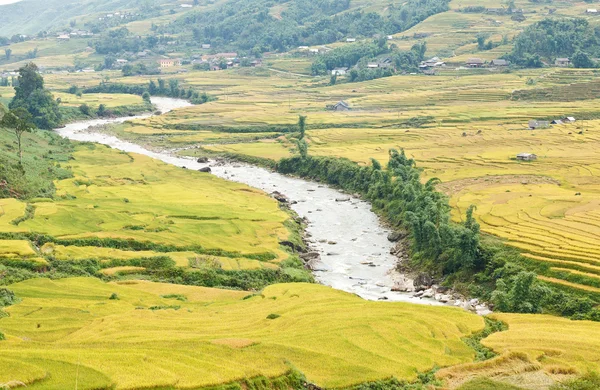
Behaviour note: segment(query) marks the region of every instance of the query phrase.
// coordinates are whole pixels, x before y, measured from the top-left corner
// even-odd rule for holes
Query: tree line
[[[296,175],[334,185],[352,193],[359,193],[372,204],[374,209],[398,230],[406,230],[409,235],[412,268],[426,270],[448,285],[460,286],[470,294],[492,302],[499,311],[526,313],[548,312],[573,318],[600,321],[600,309],[596,308],[597,300],[577,292],[564,291],[539,281],[536,272],[543,272],[542,265],[532,262],[521,256],[517,250],[498,241],[481,235],[479,225],[474,216],[475,207],[471,206],[466,211],[462,222],[456,223],[451,220],[448,198],[435,188],[440,181],[435,177],[423,183],[421,172],[413,159],[407,157],[403,150],[390,149],[386,169],[376,160],[372,159],[369,166],[361,166],[347,159],[331,157],[316,157],[308,155],[308,145],[305,140],[306,117],[300,117],[298,128],[297,147],[298,156],[283,159],[278,162],[276,168],[280,173]]]

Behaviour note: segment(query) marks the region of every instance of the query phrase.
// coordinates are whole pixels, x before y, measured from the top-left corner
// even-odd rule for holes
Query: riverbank
[[[57,131],[61,136],[74,140],[101,143],[126,152],[142,154],[179,167],[197,170],[211,166],[212,174],[228,180],[244,183],[269,193],[278,191],[290,198],[290,208],[302,218],[307,219],[306,231],[311,240],[311,251],[319,254],[320,260],[314,271],[315,278],[321,283],[341,290],[354,293],[366,299],[375,300],[401,301],[424,304],[437,305],[442,304],[434,299],[414,296],[397,288],[399,281],[403,281],[406,286],[410,286],[410,279],[397,271],[397,258],[393,253],[394,244],[387,239],[392,231],[384,227],[376,214],[372,212],[370,203],[340,192],[327,186],[287,176],[258,167],[236,163],[224,163],[217,165],[174,156],[168,153],[148,150],[139,145],[123,141],[115,137],[93,131],[93,126],[122,122],[132,119],[149,118],[151,114],[132,117],[84,121],[71,124]],[[163,113],[191,105],[186,101],[168,98],[151,98],[159,111]]]

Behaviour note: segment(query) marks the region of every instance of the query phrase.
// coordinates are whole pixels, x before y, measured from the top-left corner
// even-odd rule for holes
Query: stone
[[[406,232],[402,231],[396,231],[389,233],[387,237],[388,241],[392,242],[396,242],[406,238],[407,234]]]
[[[348,197],[349,198],[336,198],[335,201],[338,202],[348,202],[352,199]]]
[[[429,274],[424,273],[420,273],[414,280],[414,287],[417,288],[422,288],[427,289],[431,287],[433,283],[433,280]]]
[[[284,195],[277,191],[275,191],[271,193],[271,196],[279,202],[282,203],[289,203],[289,199]]]
[[[210,160],[206,157],[200,157],[197,159],[197,163],[208,163],[209,161]]]
[[[200,169],[197,171],[207,173],[211,173],[211,171],[212,171],[210,167],[204,167]]]

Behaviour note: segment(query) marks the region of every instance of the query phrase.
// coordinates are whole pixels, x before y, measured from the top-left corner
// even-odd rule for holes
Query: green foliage
[[[175,299],[179,301],[185,302],[187,301],[187,297],[183,295],[179,294],[169,294],[167,295],[163,295],[160,297],[167,299]]]
[[[406,157],[404,151],[390,150],[390,158],[386,172],[370,166],[361,166],[344,159],[320,157],[295,157],[281,160],[277,167],[278,171],[316,179],[338,186],[348,191],[360,193],[395,226],[405,228],[411,232],[413,259],[422,266],[431,268],[446,274],[464,270],[471,272],[485,268],[479,256],[478,247],[479,227],[472,217],[472,210],[468,213],[466,224],[454,224],[450,222],[450,209],[446,197],[435,190],[435,179],[424,184],[420,180],[420,173],[413,160]]]
[[[278,314],[270,313],[272,314],[269,314],[266,318],[271,320],[276,319],[280,317],[282,317]]]
[[[485,322],[485,326],[483,330],[463,339],[465,343],[476,351],[475,361],[486,361],[498,355],[495,352],[481,344],[481,340],[485,339],[490,335],[494,333],[507,330],[508,326],[501,321],[492,319],[488,317],[484,317]]]
[[[120,299],[117,293],[112,293],[110,297],[109,296],[109,300],[118,300]]]
[[[148,85],[122,84],[116,83],[102,82],[97,86],[84,89],[84,93],[116,93],[133,94],[142,96],[165,96],[169,97],[187,99],[193,104],[201,104],[216,100],[216,98],[207,94],[205,91],[201,93],[190,88],[186,89],[179,86],[179,81],[174,79],[169,80],[169,85],[167,86],[164,80],[158,78],[157,82],[150,80]],[[147,102],[149,100],[143,99]]]
[[[0,308],[10,306],[16,303],[17,303],[17,299],[13,291],[10,290],[6,288],[0,288]]]
[[[360,37],[371,37],[377,34],[391,34],[406,30],[434,14],[448,10],[448,0],[409,0],[405,2],[390,4],[384,16],[377,13],[361,10],[350,10],[351,0],[294,0],[285,3],[285,7],[277,18],[271,16],[270,11],[275,3],[267,0],[232,0],[215,6],[213,9],[188,12],[170,25],[156,28],[158,33],[187,33],[189,30],[196,44],[209,42],[215,47],[229,47],[241,50],[257,55],[269,51],[278,51],[282,52],[300,45],[319,45],[333,42],[349,36]]]
[[[31,114],[33,123],[38,127],[44,129],[51,129],[59,126],[61,121],[61,116],[58,104],[49,91],[44,88],[44,82],[42,77],[38,72],[38,68],[34,63],[29,63],[19,69],[18,85],[15,88],[15,95],[9,106],[10,110],[21,108],[26,110]]]
[[[22,135],[27,152],[23,157],[22,163],[19,162],[18,147],[8,132],[0,131],[0,142],[4,145],[0,150],[0,198],[14,197],[21,199],[26,199],[38,197],[51,198],[55,192],[54,180],[69,178],[73,175],[68,168],[61,165],[68,161],[72,148],[71,143],[52,132],[36,131]]]
[[[556,19],[548,18],[528,26],[517,38],[509,58],[515,63],[529,67],[538,67],[542,66],[540,58],[544,58],[552,62],[558,57],[572,57],[579,52],[578,65],[591,65],[584,57],[582,53],[588,53],[593,56],[598,56],[600,52],[600,30],[594,29],[585,18],[566,18]]]
[[[521,271],[515,275],[498,280],[496,284],[497,288],[492,294],[492,300],[497,310],[506,312],[529,313],[539,313],[547,302],[551,292],[550,288],[537,280],[537,275],[533,272]]]

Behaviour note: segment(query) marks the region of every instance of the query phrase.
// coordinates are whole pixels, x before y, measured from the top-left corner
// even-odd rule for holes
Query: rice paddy
[[[309,152],[314,155],[346,157],[361,164],[368,164],[371,157],[386,163],[389,148],[404,148],[424,171],[424,179],[438,176],[444,183],[438,188],[448,194],[456,221],[472,203],[477,206],[476,214],[485,232],[505,239],[535,261],[545,261],[549,267],[555,266],[554,261],[566,262],[560,266],[580,273],[548,270],[547,277],[581,286],[582,291],[600,287],[593,266],[600,266],[598,190],[595,150],[600,123],[596,109],[599,100],[593,98],[560,100],[540,91],[558,87],[568,90],[573,86],[572,96],[587,96],[595,87],[593,83],[594,70],[564,69],[548,69],[480,74],[447,69],[437,76],[397,76],[360,83],[350,83],[328,86],[320,80],[258,70],[228,71],[228,77],[217,79],[214,73],[191,72],[185,75],[185,83],[202,85],[220,100],[185,109],[135,124],[134,131],[124,129],[131,139],[163,148],[201,146],[211,152],[224,152],[277,160],[294,154],[295,146],[282,132],[293,131],[298,114],[308,115]],[[533,131],[528,129],[528,120],[538,118],[560,118],[575,115],[577,122]],[[353,109],[346,112],[327,112],[325,105],[344,99]],[[539,160],[532,162],[517,161],[516,155],[523,152],[537,153]],[[203,150],[194,148],[180,152],[187,155],[203,154]],[[222,128],[243,129],[243,133],[221,132]],[[525,91],[527,98],[516,100],[517,91]],[[264,133],[269,126],[275,127],[272,133]],[[424,120],[422,127],[413,125]]]
[[[307,284],[272,285],[260,294],[244,299],[248,293],[232,291],[134,281],[108,284],[88,277],[60,280],[35,279],[10,286],[23,301],[6,309],[11,316],[0,320],[0,330],[8,337],[2,344],[1,364],[11,370],[0,370],[0,383],[19,380],[33,389],[72,388],[77,381],[79,389],[171,387],[176,388],[196,388],[243,380],[260,376],[271,378],[282,376],[292,368],[303,372],[309,381],[328,387],[346,387],[366,381],[391,378],[414,380],[418,371],[472,361],[474,354],[460,339],[484,327],[482,318],[459,309],[419,306],[401,303],[367,302],[355,296],[322,286]]]
[[[43,234],[53,237],[54,241],[37,248],[25,238],[18,240],[0,240],[0,257],[3,261],[22,260],[45,263],[44,258],[75,262],[91,259],[98,260],[109,267],[111,261],[169,256],[178,267],[191,268],[211,266],[225,270],[277,268],[277,263],[289,256],[279,245],[280,240],[287,239],[290,233],[283,224],[290,217],[278,207],[278,203],[261,192],[242,185],[228,182],[207,174],[180,169],[146,157],[118,152],[103,146],[78,145],[70,162],[74,178],[56,181],[57,199],[32,199],[27,203],[13,199],[0,199],[0,232],[18,234]],[[142,248],[135,247],[116,249],[107,244],[107,240],[142,243]],[[27,207],[33,211],[31,216],[26,218]],[[170,249],[150,249],[157,246]]]

